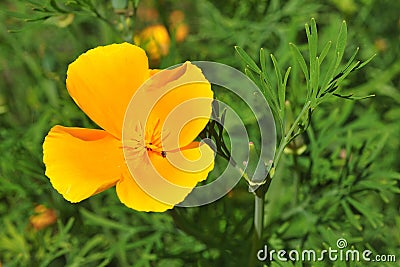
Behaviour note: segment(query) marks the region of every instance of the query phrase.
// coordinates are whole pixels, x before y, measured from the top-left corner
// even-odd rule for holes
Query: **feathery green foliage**
[[[400,111],[400,48],[398,41],[400,4],[396,1],[330,1],[326,3],[311,0],[227,1],[208,0],[190,1],[106,1],[84,0],[13,1],[7,0],[0,3],[0,134],[0,262],[5,266],[246,266],[251,249],[253,221],[253,198],[244,179],[232,191],[219,201],[197,208],[178,208],[161,214],[136,212],[125,207],[110,189],[78,204],[68,203],[54,190],[44,172],[41,144],[48,131],[55,124],[93,128],[98,127],[79,110],[64,88],[67,65],[88,49],[105,44],[127,41],[150,23],[140,11],[143,7],[155,9],[160,14],[156,22],[167,25],[169,14],[176,9],[184,11],[190,31],[185,41],[179,44],[172,38],[169,54],[153,65],[161,68],[188,60],[209,60],[228,64],[244,71],[262,90],[274,115],[279,143],[275,157],[276,168],[265,201],[264,230],[261,243],[271,249],[320,249],[335,248],[338,238],[346,238],[350,248],[361,250],[368,249],[375,254],[396,255],[397,263],[370,263],[370,266],[396,266],[400,259],[399,169]],[[36,204],[43,204],[57,212],[57,223],[36,232],[28,223]],[[330,266],[333,262],[282,262],[275,258],[275,262],[257,262],[269,266]],[[217,156],[214,176],[224,169],[227,161]],[[365,266],[364,262],[336,262],[338,266]],[[229,103],[230,96],[221,90],[217,97]],[[251,128],[252,120],[245,123]]]

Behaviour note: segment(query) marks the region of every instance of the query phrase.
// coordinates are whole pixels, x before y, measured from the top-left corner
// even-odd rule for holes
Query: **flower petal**
[[[121,177],[122,171],[127,171],[127,167],[124,161],[121,142],[111,135],[104,131],[91,129],[77,128],[69,128],[61,126],[55,126],[50,131],[46,137],[43,146],[44,156],[43,160],[46,166],[46,175],[50,180],[54,188],[66,199],[71,202],[78,202],[95,194],[103,191],[114,185]]]
[[[163,141],[163,150],[171,150],[184,147],[192,142],[204,128],[208,122],[210,117],[212,108],[213,94],[210,83],[207,81],[199,68],[189,62],[187,62],[176,69],[164,71],[158,74],[160,79],[156,74],[153,79],[168,82],[161,90],[163,94],[151,111],[148,121],[150,122],[159,120],[159,124],[162,125]],[[148,126],[152,127],[151,122]]]
[[[140,187],[130,175],[123,175],[123,178],[117,183],[116,187],[116,191],[120,201],[128,207],[138,211],[155,212],[163,212],[173,207],[173,205],[168,205],[155,199],[142,190]]]
[[[208,145],[194,142],[186,149],[174,152],[168,152],[164,155],[154,152],[149,152],[147,160],[141,161],[141,164],[132,164],[129,166],[132,174],[135,180],[122,179],[117,185],[117,193],[121,201],[129,207],[137,210],[148,211],[164,211],[183,201],[196,185],[197,183],[206,179],[209,172],[213,169],[214,163],[214,153]],[[134,161],[128,161],[129,164]]]
[[[156,153],[149,153],[149,156],[152,163],[159,175],[171,183],[178,186],[183,187],[193,188],[197,183],[206,179],[209,172],[214,168],[214,152],[207,144],[198,142],[193,142],[181,150],[170,152],[166,152],[165,157]]]
[[[145,80],[149,77],[150,73],[148,69],[148,60],[144,50],[128,43],[123,43],[99,47],[92,49],[78,57],[74,62],[69,65],[66,82],[68,90],[71,96],[80,108],[96,123],[105,130],[120,139],[122,134],[122,126],[125,113],[128,104],[135,92]]]

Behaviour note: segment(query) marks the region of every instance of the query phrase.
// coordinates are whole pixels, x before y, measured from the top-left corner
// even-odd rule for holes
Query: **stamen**
[[[167,151],[162,150],[163,139],[167,137],[169,133],[162,135],[163,131],[161,127],[161,123],[160,118],[149,123],[144,132],[140,122],[136,125],[133,131],[133,138],[129,139],[128,144],[126,144],[124,148],[129,154],[129,158],[132,158],[134,160],[139,160],[147,152],[154,152],[160,155],[165,159],[167,155]]]

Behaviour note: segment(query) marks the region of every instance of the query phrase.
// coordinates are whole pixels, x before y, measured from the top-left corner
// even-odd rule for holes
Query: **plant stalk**
[[[248,267],[252,267],[256,266],[258,261],[257,254],[258,250],[261,248],[261,244],[263,235],[264,223],[264,214],[265,200],[265,196],[268,190],[272,180],[271,176],[268,174],[266,178],[266,182],[258,188],[254,193],[255,198],[254,207],[254,225],[253,240],[251,250],[249,257],[249,262]]]
[[[279,162],[285,147],[286,147],[294,131],[303,115],[307,112],[311,105],[311,101],[307,101],[303,107],[303,108],[298,116],[287,133],[284,139],[279,145],[278,152],[274,155],[276,155],[274,159],[274,165],[277,166],[278,166],[278,162]]]

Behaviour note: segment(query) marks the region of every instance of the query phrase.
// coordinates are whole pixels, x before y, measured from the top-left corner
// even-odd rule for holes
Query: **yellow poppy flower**
[[[213,168],[213,151],[205,144],[193,141],[207,123],[211,113],[211,104],[213,96],[210,83],[204,77],[200,69],[188,62],[177,68],[160,72],[148,69],[148,58],[142,49],[134,45],[123,43],[94,48],[78,57],[68,68],[66,84],[70,95],[79,107],[104,130],[57,126],[52,128],[46,137],[43,146],[44,155],[43,160],[46,166],[46,174],[55,189],[66,199],[71,202],[78,202],[107,189],[115,185],[117,194],[122,203],[133,209],[141,211],[164,211],[183,201],[199,181],[204,180]],[[134,144],[128,141],[123,144],[123,133],[125,113],[132,98],[144,82],[154,74],[161,76],[140,94],[138,103],[135,107],[138,115],[137,121],[145,128],[143,137]],[[156,188],[160,187],[159,181],[167,181],[181,189],[166,193],[174,196],[166,200],[153,197],[136,182],[138,178],[148,180]],[[183,103],[196,98],[209,99],[203,104],[184,108],[182,113],[172,111]],[[154,105],[146,121],[141,116],[140,110],[145,109],[149,104]],[[158,92],[164,92],[173,85],[178,85],[159,99],[152,97]],[[189,114],[193,119],[183,125],[176,124],[186,118]],[[134,174],[142,177],[133,177],[127,165],[134,169]],[[133,133],[138,130],[134,128],[126,130]],[[169,132],[169,136],[161,136],[165,131]],[[169,123],[171,111],[173,123]],[[186,169],[178,165],[189,165]],[[186,164],[185,161],[192,163],[198,166]],[[124,149],[128,155],[125,160]],[[184,83],[190,80],[194,83]]]

